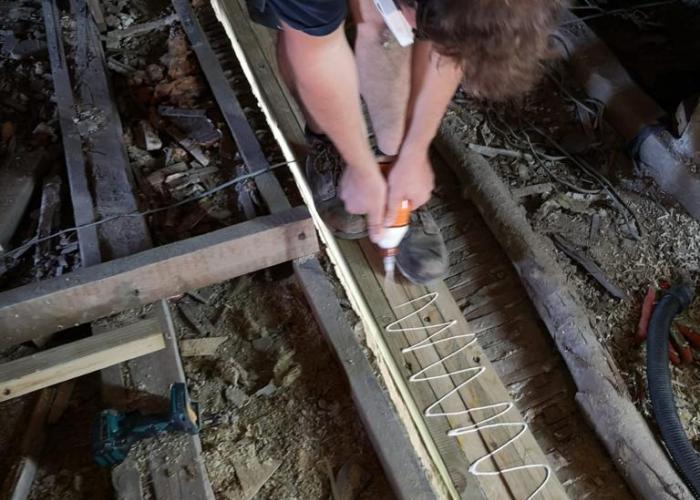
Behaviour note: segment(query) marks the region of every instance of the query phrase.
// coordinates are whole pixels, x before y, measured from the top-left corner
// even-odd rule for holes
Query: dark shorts
[[[273,29],[280,29],[282,21],[293,28],[314,36],[325,36],[336,30],[343,22],[347,13],[347,0],[246,0],[251,19],[255,22]]]

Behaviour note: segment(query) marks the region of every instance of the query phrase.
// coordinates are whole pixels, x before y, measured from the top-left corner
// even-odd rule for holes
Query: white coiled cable
[[[487,471],[479,470],[479,466],[519,439],[528,429],[528,424],[524,422],[494,422],[516,407],[512,402],[497,403],[464,410],[448,412],[438,410],[442,403],[483,374],[486,368],[482,366],[464,368],[449,372],[445,367],[445,373],[431,376],[427,373],[437,366],[445,366],[446,361],[464,351],[477,342],[476,333],[468,333],[448,336],[440,339],[434,340],[445,332],[453,333],[452,328],[459,322],[456,320],[424,326],[403,328],[399,325],[413,316],[418,316],[436,302],[439,296],[438,292],[432,292],[400,305],[397,309],[429,299],[424,305],[385,327],[388,333],[407,333],[420,331],[430,334],[427,338],[401,350],[405,354],[459,339],[470,339],[465,345],[461,346],[451,353],[410,376],[409,382],[417,383],[452,377],[459,374],[472,374],[468,378],[428,407],[423,413],[427,417],[469,416],[474,423],[450,430],[447,435],[454,437],[497,428],[517,428],[518,430],[512,437],[492,451],[472,463],[469,468],[469,472],[476,476],[497,476],[521,470],[534,469],[542,469],[546,472],[544,479],[534,492],[526,498],[530,500],[543,490],[551,477],[552,472],[549,464],[529,464],[514,466],[495,471]],[[496,410],[495,414],[478,421],[473,414],[489,410]]]

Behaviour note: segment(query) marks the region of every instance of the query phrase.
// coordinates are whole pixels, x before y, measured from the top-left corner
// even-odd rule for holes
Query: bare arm
[[[413,62],[412,91],[409,107],[407,130],[398,159],[389,178],[389,197],[387,219],[394,219],[394,209],[405,199],[409,199],[416,208],[429,201],[434,181],[432,169],[428,155],[429,147],[439,128],[441,121],[462,77],[461,69],[451,60],[434,52],[431,42],[420,41],[414,45]]]
[[[341,197],[350,213],[367,214],[371,232],[380,232],[384,216],[386,197],[386,184],[380,172],[368,141],[366,127],[361,109],[357,69],[352,51],[345,36],[343,26],[328,36],[316,37],[283,25],[284,45],[288,64],[292,72],[297,92],[311,118],[333,142],[347,164],[341,184]]]

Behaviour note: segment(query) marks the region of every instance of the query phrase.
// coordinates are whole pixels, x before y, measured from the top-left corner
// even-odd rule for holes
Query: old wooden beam
[[[69,274],[0,293],[0,347],[15,345],[33,338],[94,320],[124,310],[223,281],[267,267],[315,253],[319,249],[313,224],[305,207],[301,207],[259,218],[187,240],[159,247],[109,262],[81,269]]]
[[[78,235],[81,262],[84,267],[101,262],[101,254],[97,237],[96,227],[89,225],[95,221],[95,213],[92,195],[88,186],[87,170],[83,150],[82,140],[77,126],[76,105],[73,94],[69,68],[64,49],[59,12],[56,0],[42,0],[42,5],[50,63],[51,67],[59,122],[72,203],[74,221],[79,228]]]
[[[47,350],[0,365],[0,402],[4,401],[90,373],[164,348],[163,334],[157,321],[151,319],[141,321],[101,335],[90,337]]]
[[[212,48],[205,36],[188,0],[172,0],[172,4],[180,18],[181,24],[187,35],[220,109],[238,147],[238,151],[245,162],[247,169],[252,172],[264,171],[269,168],[269,164],[234,92],[227,80]],[[269,209],[273,212],[287,209],[291,206],[274,175],[270,172],[255,177],[255,182]]]
[[[75,83],[80,100],[80,110],[79,123],[84,123],[82,136],[83,147],[89,168],[89,182],[94,198],[96,215],[100,219],[108,219],[115,215],[134,214],[139,208],[133,192],[132,174],[123,141],[123,132],[121,119],[111,92],[111,84],[98,28],[85,0],[71,0],[71,7],[76,21],[74,54],[75,64]],[[152,246],[150,235],[144,217],[134,215],[110,220],[96,227],[104,261],[137,253]]]

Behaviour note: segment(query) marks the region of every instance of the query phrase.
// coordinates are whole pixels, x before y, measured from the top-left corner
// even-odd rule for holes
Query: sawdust
[[[254,279],[246,277],[199,292],[198,297],[206,300],[207,305],[199,303],[198,309],[214,326],[213,336],[229,336],[212,357],[186,358],[184,362],[192,397],[199,400],[205,409],[204,422],[211,422],[201,433],[204,457],[215,492],[222,498],[239,498],[246,488],[238,474],[241,470],[279,464],[261,488],[258,498],[327,498],[331,492],[327,468],[336,472],[348,461],[357,464],[370,478],[357,498],[391,498],[391,492],[355,411],[341,370],[324,341],[293,277],[273,277],[281,268]],[[193,336],[193,329],[180,322],[178,329],[183,338]]]

